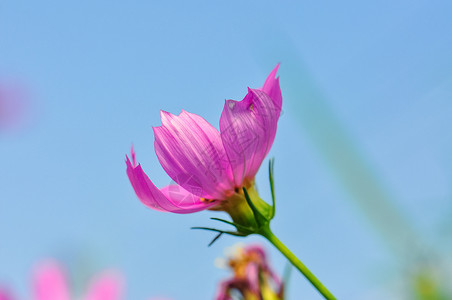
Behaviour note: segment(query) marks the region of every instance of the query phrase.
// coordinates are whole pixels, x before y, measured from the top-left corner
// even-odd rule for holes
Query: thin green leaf
[[[204,230],[218,232],[224,232],[224,231],[219,229],[206,227],[191,227],[191,229]]]
[[[232,222],[223,219],[217,218],[211,218],[209,219],[214,220],[222,222],[233,226],[236,227],[237,230],[244,232],[252,232],[252,229],[249,228],[245,226]]]
[[[239,232],[229,231],[227,231],[219,229],[207,227],[191,227],[191,229],[195,229],[202,230],[212,231],[220,233],[232,235],[237,236],[245,236],[247,235]]]
[[[274,219],[273,218],[275,215],[275,211],[276,203],[275,199],[274,182],[274,175],[273,177],[274,171],[274,158],[273,158],[269,160],[269,176],[271,192],[272,200],[272,206],[271,210],[270,219]]]
[[[208,248],[209,247],[220,238],[223,234],[223,232],[219,232],[221,233],[218,233],[214,239],[208,244]]]

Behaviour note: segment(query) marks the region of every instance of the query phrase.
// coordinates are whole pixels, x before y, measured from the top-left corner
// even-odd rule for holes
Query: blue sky
[[[0,5],[0,79],[17,78],[24,82],[30,95],[32,121],[19,132],[0,134],[0,282],[13,288],[25,300],[29,294],[29,268],[44,257],[57,257],[72,270],[76,292],[89,275],[109,266],[120,269],[126,275],[128,299],[145,299],[151,296],[165,295],[174,299],[209,299],[214,294],[218,280],[228,275],[213,265],[215,258],[222,256],[224,248],[237,242],[262,241],[258,238],[240,239],[225,237],[208,249],[211,234],[189,230],[191,226],[211,225],[209,218],[220,213],[205,212],[184,216],[154,212],[141,205],[135,196],[126,176],[124,158],[133,142],[141,165],[159,187],[171,182],[159,164],[154,152],[152,126],[160,126],[159,109],[178,114],[183,109],[200,115],[217,127],[224,99],[243,99],[247,86],[260,87],[273,67],[279,62],[284,111],[270,156],[276,158],[277,215],[273,222],[274,231],[340,299],[396,299],[406,279],[405,253],[390,246],[392,237],[379,227],[388,216],[379,214],[371,215],[367,199],[357,199],[360,178],[352,179],[358,174],[336,162],[342,158],[335,149],[341,145],[356,159],[386,196],[391,208],[396,207],[421,243],[441,254],[450,251],[450,234],[452,163],[451,158],[452,68],[451,3],[447,1],[314,2],[231,1],[149,2],[78,1],[74,2],[5,0]],[[304,278],[293,272],[288,299],[321,299]],[[269,200],[266,161],[256,180],[264,199]],[[286,261],[266,243],[275,268],[281,272]]]

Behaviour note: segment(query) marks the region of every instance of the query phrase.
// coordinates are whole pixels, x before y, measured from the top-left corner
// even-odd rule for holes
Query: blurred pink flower
[[[25,116],[26,106],[26,98],[22,89],[14,86],[2,83],[0,86],[0,132],[3,131],[8,130],[19,127],[24,120]]]
[[[127,174],[138,198],[147,206],[156,210],[177,213],[191,213],[214,207],[229,199],[235,199],[234,195],[241,192],[243,187],[250,188],[254,187],[254,178],[263,160],[268,153],[275,137],[277,125],[281,110],[282,99],[279,80],[276,75],[279,63],[269,75],[261,89],[248,89],[248,93],[242,101],[226,100],[220,119],[220,132],[200,116],[184,111],[177,116],[162,110],[161,115],[162,126],[154,127],[155,141],[155,152],[163,168],[175,182],[159,190],[151,181],[136,161],[135,154],[132,146],[131,153],[131,160],[126,155]]]
[[[231,292],[235,291],[241,295],[243,300],[280,300],[284,299],[284,293],[282,281],[272,270],[269,265],[267,259],[264,249],[261,246],[253,245],[240,248],[236,254],[228,259],[228,266],[233,272],[233,277],[221,282],[215,300],[232,300]]]
[[[61,265],[54,261],[46,261],[37,265],[33,273],[33,294],[35,300],[70,300],[71,298],[65,273]],[[83,300],[117,300],[121,299],[123,283],[121,277],[117,272],[107,271],[100,274],[93,279]]]
[[[0,288],[0,300],[13,300],[13,298],[9,292],[1,287]]]

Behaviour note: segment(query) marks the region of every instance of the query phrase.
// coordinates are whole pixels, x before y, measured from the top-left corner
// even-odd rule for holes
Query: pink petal
[[[13,300],[13,298],[10,293],[0,287],[0,300]]]
[[[189,193],[182,188],[176,185],[171,185],[160,190],[154,185],[142,169],[140,164],[132,164],[126,155],[127,174],[137,196],[144,205],[156,210],[177,213],[191,213],[203,210],[217,204],[216,202],[211,203],[203,202],[200,198]],[[136,157],[132,147],[131,154],[132,158]]]
[[[65,275],[61,267],[57,262],[53,261],[47,261],[38,265],[35,270],[33,278],[34,296],[35,300],[69,300],[69,294],[66,280]]]
[[[26,115],[27,107],[27,98],[23,89],[15,85],[2,83],[0,86],[0,132],[5,130],[18,129],[24,123]]]
[[[220,128],[222,141],[233,170],[234,182],[237,187],[241,186],[245,180],[252,181],[263,160],[269,151],[271,147],[276,134],[277,123],[280,113],[280,109],[265,92],[257,89],[249,89],[248,93],[242,101],[226,100],[225,105],[220,120]]]
[[[226,194],[232,190],[232,184],[229,179],[231,176],[231,169],[218,130],[216,129],[200,116],[184,111],[178,116],[162,111],[161,116],[162,122],[162,126],[154,128],[155,138],[155,150],[158,158],[163,168],[174,181],[191,193],[204,198],[217,199],[222,199],[226,197]]]
[[[101,273],[99,277],[94,280],[91,285],[85,300],[117,300],[121,299],[123,288],[123,280],[119,273],[114,272],[107,272]]]
[[[276,74],[280,65],[279,62],[269,75],[266,80],[263,86],[260,90],[261,90],[270,96],[275,105],[275,107],[279,108],[280,111],[282,107],[282,98],[280,86],[279,82],[279,78],[280,77],[276,78]]]
[[[230,295],[230,290],[233,288],[238,288],[242,284],[241,280],[234,279],[231,279],[220,282],[219,287],[217,293],[215,297],[215,300],[233,300],[233,299]]]
[[[243,299],[248,299],[247,295],[248,296],[253,295],[252,299],[260,299],[259,288],[257,291],[250,289],[250,283],[248,278],[233,278],[220,282],[219,288],[215,297],[216,300],[231,300],[236,299],[231,297],[231,291],[234,290],[238,291],[241,296],[246,298]]]
[[[274,272],[273,271],[269,264],[265,251],[263,247],[259,245],[248,245],[245,249],[246,253],[251,254],[249,253],[254,253],[259,256],[259,262],[258,262],[263,271],[268,273],[275,284],[278,288],[279,291],[282,287],[282,283],[283,284],[278,275]]]
[[[253,263],[249,263],[246,269],[246,278],[248,282],[250,290],[254,293],[259,294],[260,289],[259,272],[259,267],[257,264]]]

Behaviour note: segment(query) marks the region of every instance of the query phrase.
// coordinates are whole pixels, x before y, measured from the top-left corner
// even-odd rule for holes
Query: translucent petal
[[[258,89],[249,89],[248,93],[242,101],[226,100],[225,105],[220,120],[220,128],[222,141],[232,168],[235,186],[240,187],[245,180],[253,180],[263,160],[269,151],[271,147],[276,134],[277,123],[280,113],[280,107],[277,107],[269,95]]]
[[[204,198],[223,199],[232,188],[232,182],[230,181],[231,169],[218,130],[211,125],[200,116],[183,111],[178,117],[166,112],[162,112],[162,126],[154,128],[155,138],[155,150],[158,158],[163,168],[174,181],[191,193]]]
[[[218,203],[212,202],[202,201],[200,197],[192,194],[178,185],[171,185],[160,190],[152,182],[142,169],[140,164],[136,165],[136,163],[132,164],[127,156],[126,158],[127,174],[137,196],[144,205],[156,210],[183,214],[186,213],[191,213],[203,210],[217,204]],[[132,152],[132,157],[134,156],[134,152]]]

